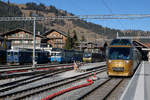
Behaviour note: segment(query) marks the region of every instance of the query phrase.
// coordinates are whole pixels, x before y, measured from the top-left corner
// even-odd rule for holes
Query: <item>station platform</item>
[[[150,62],[144,61],[139,65],[139,66],[134,75],[131,79],[129,83],[121,97],[120,100],[150,100],[150,94],[149,96],[150,92]]]

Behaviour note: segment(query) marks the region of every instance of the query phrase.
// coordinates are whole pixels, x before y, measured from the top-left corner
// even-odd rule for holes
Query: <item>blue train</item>
[[[78,61],[82,62],[83,60],[83,54],[85,54],[81,51],[74,51],[74,54],[72,58],[72,61]]]
[[[13,64],[18,65],[28,63],[32,63],[33,53],[32,49],[10,49],[12,50],[7,50],[7,63],[9,64]],[[49,55],[47,51],[40,50],[36,50],[35,53],[35,59],[38,64],[44,63],[48,63],[48,55]]]
[[[57,63],[70,63],[74,61],[82,61],[83,53],[79,51],[72,50],[68,50],[56,48],[53,48],[51,52],[51,62],[54,63],[54,62]]]

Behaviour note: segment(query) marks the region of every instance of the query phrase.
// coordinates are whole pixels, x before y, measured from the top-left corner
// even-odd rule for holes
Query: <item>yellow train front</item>
[[[90,62],[88,63],[99,62],[104,61],[105,58],[104,57],[101,53],[95,53],[85,52],[83,55],[83,62]]]
[[[132,76],[134,72],[141,60],[141,55],[139,51],[134,47],[130,45],[126,46],[124,45],[116,46],[113,45],[108,48],[107,63],[107,67],[108,71],[107,72],[108,76]]]

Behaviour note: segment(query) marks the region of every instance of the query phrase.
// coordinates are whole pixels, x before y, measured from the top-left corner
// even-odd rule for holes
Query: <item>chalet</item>
[[[52,45],[53,48],[64,48],[64,46],[66,42],[67,37],[67,33],[57,30],[53,29],[41,35],[44,36],[50,39],[49,41],[48,39],[48,43]]]
[[[33,33],[29,31],[27,31],[23,29],[14,29],[16,30],[12,30],[7,32],[3,34],[0,35],[3,37],[4,37],[9,41],[11,41],[11,47],[14,48],[18,47],[21,48],[33,48]],[[37,48],[40,47],[42,39],[44,39],[46,38],[40,35],[36,34],[36,46]]]

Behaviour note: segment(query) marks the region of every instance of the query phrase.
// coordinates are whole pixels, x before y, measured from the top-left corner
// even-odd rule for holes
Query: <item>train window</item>
[[[7,55],[10,56],[11,54],[11,52],[8,52]]]
[[[109,59],[122,59],[126,60],[131,59],[130,52],[131,48],[119,47],[114,47],[109,49],[109,54],[108,55]]]
[[[60,53],[56,53],[56,56],[62,56],[62,54]]]
[[[86,53],[85,52],[84,57],[87,58],[91,57],[91,54],[90,53]]]
[[[52,52],[51,56],[55,56],[57,54],[53,53]]]

